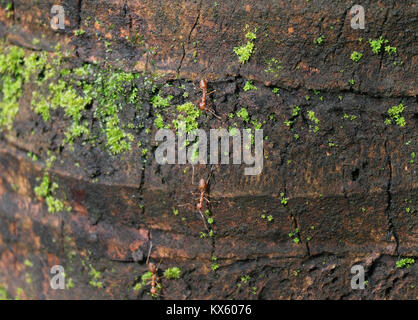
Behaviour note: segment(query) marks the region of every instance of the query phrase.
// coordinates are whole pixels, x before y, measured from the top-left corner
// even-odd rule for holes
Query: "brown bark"
[[[417,4],[410,1],[380,1],[366,6],[366,30],[353,30],[350,26],[351,1],[218,1],[159,1],[85,0],[61,2],[66,9],[66,30],[55,32],[49,27],[50,9],[56,1],[29,1],[13,0],[13,18],[7,18],[4,3],[0,12],[0,33],[8,42],[31,51],[42,50],[52,51],[58,42],[65,49],[73,49],[72,64],[97,62],[123,68],[127,71],[165,73],[161,82],[174,85],[161,89],[179,102],[183,93],[175,89],[184,84],[190,93],[189,101],[199,101],[201,94],[197,84],[201,78],[207,78],[213,94],[210,107],[223,117],[245,106],[252,116],[263,122],[265,156],[262,175],[251,177],[243,175],[244,166],[220,165],[213,167],[208,194],[211,202],[208,207],[213,215],[215,237],[200,238],[200,232],[206,230],[196,209],[197,180],[210,176],[211,166],[195,166],[193,185],[191,165],[158,166],[152,156],[146,165],[138,147],[116,159],[100,148],[75,142],[75,152],[59,148],[65,122],[57,121],[46,124],[30,108],[31,86],[25,86],[13,129],[0,135],[0,281],[14,297],[18,288],[24,288],[24,298],[148,298],[147,289],[137,292],[132,289],[147,268],[144,262],[152,241],[151,261],[162,262],[160,270],[179,265],[183,273],[179,280],[162,280],[164,299],[240,299],[417,299],[416,264],[402,270],[394,265],[399,257],[418,257],[416,204],[417,194],[416,162],[411,164],[411,153],[416,151],[417,118]],[[51,172],[71,206],[72,212],[52,215],[33,193],[50,148],[60,155]],[[75,285],[74,289],[53,291],[49,286],[49,268],[57,263],[65,266]],[[306,115],[296,118],[291,132],[283,123],[290,118],[294,104],[313,111],[321,121],[318,133],[308,133],[309,120]],[[254,53],[246,64],[240,64],[234,48],[246,43],[245,25],[257,30]],[[365,266],[369,286],[363,291],[350,289],[350,267],[356,264]],[[403,113],[406,127],[384,125],[387,109],[402,102],[407,107]],[[382,36],[397,48],[397,55],[373,54],[367,41]],[[232,122],[221,123],[214,117],[206,116],[198,120],[202,129],[228,127]],[[90,286],[89,264],[101,272],[102,290]],[[272,57],[280,61],[281,69],[276,73],[265,72]],[[364,52],[360,63],[353,62],[349,55],[355,50]],[[245,92],[243,88],[246,80],[252,80],[259,90]],[[40,160],[34,163],[25,155],[29,151],[39,154]],[[294,243],[288,234],[298,229],[299,243]],[[219,270],[211,271],[211,256],[216,256]],[[127,107],[123,117],[132,118],[138,114]],[[132,261],[135,251],[145,257],[140,263]],[[236,286],[244,275],[251,275],[249,283]],[[136,31],[141,37],[134,45],[125,38],[135,38]],[[87,32],[76,38],[73,31],[82,28]],[[274,218],[271,222],[259,217],[264,212]],[[345,120],[343,114],[356,115],[356,121]],[[313,41],[323,35],[324,43],[316,46]],[[151,138],[147,146],[153,152],[156,147]],[[289,198],[286,206],[281,203],[282,193]],[[33,261],[33,268],[24,264],[25,258]],[[28,272],[33,277],[31,284],[25,281]],[[280,97],[271,92],[274,87],[279,88]],[[152,125],[154,115],[150,112],[147,121]],[[173,215],[173,208],[179,208],[179,216]],[[35,37],[41,39],[39,44],[32,44]],[[272,113],[277,121],[268,120]]]

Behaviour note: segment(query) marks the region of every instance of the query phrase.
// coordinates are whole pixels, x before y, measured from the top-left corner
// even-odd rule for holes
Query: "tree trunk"
[[[72,121],[62,106],[51,108],[47,122],[31,103],[35,91],[49,90],[46,85],[38,87],[34,78],[24,82],[18,102],[19,108],[11,126],[4,126],[0,139],[0,285],[10,298],[43,299],[87,299],[92,298],[149,299],[150,285],[138,286],[147,269],[147,259],[159,266],[158,276],[161,287],[156,299],[417,299],[416,264],[409,262],[418,256],[416,200],[418,182],[416,177],[417,127],[417,4],[412,1],[382,1],[365,4],[365,29],[354,29],[350,26],[352,1],[308,1],[226,0],[222,1],[100,0],[61,1],[65,14],[65,29],[51,29],[51,7],[59,1],[0,1],[0,36],[5,37],[4,52],[15,46],[24,49],[26,56],[45,53],[52,60],[58,43],[65,56],[55,79],[80,79],[72,71],[86,64],[92,68],[88,81],[95,87],[100,74],[105,81],[120,69],[137,77],[126,85],[104,88],[102,92],[138,89],[138,103],[126,102],[127,96],[113,98],[123,132],[132,135],[131,147],[119,154],[111,153],[105,124],[97,114],[102,102],[96,94],[86,105],[80,123],[85,120],[91,134],[76,137],[73,146],[63,143]],[[198,81],[208,79],[208,105],[221,120],[206,110],[195,120],[201,130],[236,127],[264,130],[264,160],[261,175],[244,175],[246,165],[157,164],[155,157],[158,114],[171,127],[180,110],[175,107],[190,102],[198,106],[202,96]],[[34,191],[46,174],[50,180],[50,194],[72,210],[49,213],[47,200]],[[67,290],[52,290],[50,269],[56,264],[65,268]],[[365,290],[353,290],[350,285],[353,265],[363,265],[367,282]],[[196,208],[199,198],[198,181],[203,178],[209,182],[202,216]],[[180,279],[170,280],[163,273],[171,267],[180,267]],[[369,39],[384,39],[379,51],[373,52]],[[169,102],[166,107],[157,106],[156,96]],[[405,107],[400,113],[388,112],[395,105]],[[362,54],[358,61],[351,57],[354,50]],[[51,166],[46,165],[52,154],[57,158]],[[249,54],[248,59],[238,51],[239,46]],[[37,79],[46,79],[43,71]]]

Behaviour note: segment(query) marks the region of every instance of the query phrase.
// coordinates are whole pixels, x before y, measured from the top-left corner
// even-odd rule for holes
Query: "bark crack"
[[[81,17],[82,1],[84,0],[79,0],[77,4],[78,19],[77,20],[77,29],[80,29],[81,23]]]
[[[380,55],[379,67],[379,71],[379,75],[382,68],[384,53],[385,52],[382,48]],[[385,15],[383,23],[381,29],[381,33],[380,31],[381,35],[383,32],[383,28],[386,23],[386,22],[388,18],[389,12],[390,9],[387,9],[385,13]]]
[[[387,160],[386,164],[389,170],[389,174],[388,181],[386,189],[387,199],[387,205],[385,211],[388,221],[388,231],[390,236],[394,238],[395,242],[396,242],[395,253],[398,254],[399,244],[399,240],[393,224],[393,217],[391,213],[392,203],[392,165],[390,153],[389,154],[387,143],[387,139],[385,142],[385,148]]]
[[[186,45],[190,44],[191,37],[193,32],[197,26],[201,15],[202,3],[203,1],[201,0],[199,4],[198,14],[197,15],[194,22],[188,35]],[[177,74],[179,74],[182,67],[183,62],[186,54],[185,44],[183,41],[182,46],[182,56],[180,60],[179,66],[177,68]]]
[[[290,210],[286,204],[285,209],[289,216],[293,229],[292,231],[299,240],[298,244],[302,241],[301,236],[301,234],[299,224],[296,217]],[[287,160],[287,156],[289,152],[288,148],[289,150],[290,143],[286,143],[284,154],[282,157],[281,164],[285,163],[285,157]],[[287,190],[287,182],[286,177],[284,174],[283,185],[284,193],[284,197],[288,197]],[[310,256],[310,248],[307,240],[306,242],[305,240],[305,244],[307,256]]]

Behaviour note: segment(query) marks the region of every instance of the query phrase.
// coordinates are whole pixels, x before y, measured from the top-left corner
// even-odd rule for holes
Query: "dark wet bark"
[[[216,90],[211,99],[211,108],[225,119],[222,123],[208,114],[199,119],[200,128],[206,129],[245,124],[240,119],[229,120],[228,115],[245,107],[253,119],[263,122],[265,160],[262,174],[254,177],[243,176],[244,165],[195,166],[193,185],[191,165],[160,166],[153,160],[155,127],[147,137],[139,133],[151,155],[147,163],[138,147],[118,157],[112,157],[102,148],[76,142],[74,151],[59,146],[64,133],[62,115],[55,113],[56,121],[45,123],[30,108],[31,85],[25,86],[13,129],[0,134],[0,281],[14,297],[18,288],[24,288],[24,298],[148,298],[146,290],[134,291],[133,287],[146,270],[145,259],[152,241],[151,261],[161,262],[161,271],[174,266],[182,268],[180,280],[162,280],[162,298],[287,299],[358,299],[416,299],[416,265],[400,270],[395,264],[399,257],[417,257],[417,191],[416,162],[411,162],[411,154],[417,151],[417,4],[412,1],[382,1],[366,4],[366,30],[353,30],[350,26],[351,1],[218,1],[161,1],[155,0],[133,1],[62,1],[67,11],[66,30],[56,32],[49,28],[51,1],[14,1],[12,18],[7,18],[5,9],[0,9],[0,33],[8,43],[33,51],[42,50],[52,51],[58,42],[65,49],[73,49],[71,65],[98,62],[133,72],[165,73],[157,85],[178,104],[185,102],[183,92],[176,89],[184,85],[190,94],[187,100],[197,103],[201,96],[197,81],[207,77],[211,90]],[[47,150],[54,150],[59,156],[50,173],[72,208],[72,212],[49,214],[44,203],[35,197],[33,189],[44,168]],[[198,179],[210,176],[209,208],[213,216],[215,237],[199,237],[205,227],[195,208]],[[49,286],[49,267],[62,264],[74,282],[74,289],[53,291]],[[251,30],[257,28],[254,53],[246,64],[240,63],[233,48],[246,43],[245,25]],[[368,286],[363,292],[350,289],[350,269],[356,263],[365,267]],[[140,111],[128,105],[123,112],[122,119],[141,117],[152,128],[155,113],[146,101]],[[397,55],[373,54],[367,41],[381,36],[397,49]],[[406,126],[386,125],[387,109],[403,101]],[[89,264],[101,272],[102,290],[90,285]],[[311,130],[307,111],[313,111],[320,121],[318,133]],[[266,72],[273,57],[280,63],[280,71]],[[243,87],[249,79],[259,90],[244,92]],[[357,64],[349,58],[354,50],[364,55]],[[33,162],[26,156],[29,151],[39,155],[39,161]],[[302,112],[292,119],[293,105],[300,106]],[[248,283],[237,286],[244,275],[252,276]],[[76,38],[73,31],[81,28],[87,32]],[[213,256],[217,257],[218,270],[212,272]],[[325,36],[322,45],[313,44],[319,36]],[[272,222],[260,217],[264,213],[273,217]],[[289,199],[287,205],[281,204],[282,194]],[[24,264],[25,258],[34,263],[32,268]],[[134,263],[133,255],[145,258]],[[293,119],[291,129],[283,123]],[[35,46],[32,38],[40,38]],[[343,115],[356,116],[347,120]]]

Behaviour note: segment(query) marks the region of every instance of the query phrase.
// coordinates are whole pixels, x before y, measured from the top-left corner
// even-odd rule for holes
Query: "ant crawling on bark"
[[[208,186],[211,176],[213,172],[214,166],[212,166],[211,170],[207,179],[208,180],[202,179],[204,178],[200,179],[198,186],[199,194],[199,199],[198,197],[199,202],[195,206],[201,217],[207,230],[210,231],[210,228],[208,227],[206,219],[203,213],[203,208],[205,199],[209,204],[210,202],[206,196],[205,198],[205,194],[206,194],[208,190]],[[181,205],[177,207],[192,205],[189,203]],[[192,195],[196,193],[191,192]]]
[[[214,93],[217,90],[214,90],[209,93],[208,94],[207,85],[207,80],[203,79],[201,79],[200,82],[200,88],[202,92],[202,98],[200,104],[200,109],[203,111],[208,111],[214,115],[214,116],[220,120],[222,120],[214,111],[207,106],[208,103],[207,98],[210,94]]]
[[[152,241],[150,244],[150,247],[146,263],[148,267],[148,271],[152,273],[151,281],[148,283],[146,284],[151,284],[150,294],[154,297],[156,296],[158,289],[160,286],[158,282],[158,270],[161,263],[161,260],[158,266],[157,268],[154,263],[149,262],[149,258],[152,250]]]
[[[158,279],[157,275],[158,269],[153,263],[149,263],[148,266],[148,270],[152,273],[151,286],[150,292],[153,296],[157,294],[157,284],[158,286],[157,279]]]
[[[200,197],[198,198],[199,202],[196,204],[196,208],[199,213],[200,214],[203,221],[207,230],[209,230],[208,226],[207,225],[206,220],[204,216],[202,211],[203,207],[203,203],[205,199],[208,203],[210,202],[205,196],[206,191],[208,186],[206,180],[202,178],[199,182],[198,188],[200,193]],[[188,203],[186,204],[180,205],[177,207],[187,206],[192,204]],[[192,195],[194,194],[192,191]]]
[[[207,192],[208,185],[205,179],[201,178],[203,179],[200,179],[198,187],[200,194],[199,201],[196,205],[196,208],[201,216],[207,230],[209,230],[209,228],[206,222],[206,220],[204,216],[202,211],[203,207],[203,203],[205,199],[209,204],[210,202],[205,196],[206,190]]]
[[[200,194],[199,202],[196,206],[197,210],[201,211],[203,207],[203,200],[206,200],[207,202],[211,202],[204,196],[207,188],[207,184],[205,180],[203,178],[199,181],[199,185],[198,187]]]

